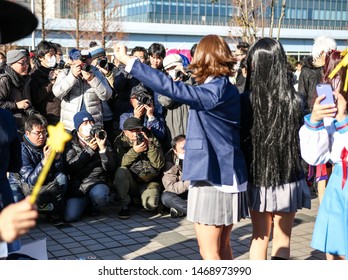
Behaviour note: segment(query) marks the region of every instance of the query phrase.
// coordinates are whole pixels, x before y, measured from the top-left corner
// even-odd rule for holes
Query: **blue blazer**
[[[161,94],[171,98],[176,101],[190,106],[187,132],[185,148],[185,157],[183,169],[183,180],[198,181],[209,181],[215,185],[233,185],[233,174],[235,174],[239,185],[247,181],[247,170],[244,156],[240,148],[240,122],[241,116],[240,95],[236,87],[230,83],[228,77],[217,77],[208,83],[196,86],[191,86],[187,85],[182,82],[175,82],[169,77],[157,70],[155,70],[139,61],[135,61],[130,72],[133,76],[142,82],[146,86]]]

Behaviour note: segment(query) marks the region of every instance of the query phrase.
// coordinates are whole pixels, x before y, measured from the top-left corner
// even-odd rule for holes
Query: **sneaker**
[[[121,206],[121,208],[118,214],[119,219],[129,219],[130,217],[130,212],[128,206]]]
[[[184,213],[179,211],[176,209],[172,207],[170,209],[170,214],[172,218],[179,218],[185,215],[184,214]]]
[[[62,216],[63,215],[58,214],[54,214],[52,213],[49,218],[50,221],[53,226],[59,226],[64,224],[64,220]]]
[[[51,212],[54,208],[54,207],[53,203],[49,203],[47,204],[42,204],[38,205],[38,211],[47,212]]]

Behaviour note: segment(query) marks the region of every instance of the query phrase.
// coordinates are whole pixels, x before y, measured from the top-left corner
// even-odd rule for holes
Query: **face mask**
[[[47,66],[50,68],[52,68],[56,66],[56,58],[57,57],[53,56],[49,58],[47,62]]]
[[[84,125],[86,126],[82,126],[81,129],[81,133],[86,137],[90,136],[90,134],[92,126],[90,125]]]
[[[184,158],[185,154],[177,154],[178,158],[182,160],[184,160]]]
[[[169,70],[168,73],[169,76],[173,78],[171,79],[175,79],[176,72],[174,68],[173,70]]]
[[[0,66],[6,65],[5,64],[5,60],[0,60]]]

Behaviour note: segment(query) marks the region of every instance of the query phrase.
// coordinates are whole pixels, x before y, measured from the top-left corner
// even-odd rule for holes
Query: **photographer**
[[[158,97],[158,101],[165,109],[163,114],[165,119],[166,129],[166,136],[165,138],[164,149],[166,153],[171,147],[171,142],[173,137],[177,135],[186,134],[187,130],[188,115],[189,111],[189,105],[181,103],[174,100],[169,97],[159,94]],[[186,72],[183,67],[183,62],[181,56],[178,54],[170,54],[164,58],[163,63],[164,68],[167,75],[171,77],[175,81],[183,81],[187,84],[192,84],[192,81],[190,73]]]
[[[31,75],[30,89],[32,102],[35,109],[46,118],[49,125],[54,125],[58,123],[60,118],[60,108],[61,100],[54,95],[52,89],[58,75],[61,69],[57,69],[57,62],[55,45],[53,43],[46,41],[41,41],[37,47],[37,56],[40,62],[40,66],[33,71]]]
[[[101,208],[107,205],[110,191],[107,183],[111,180],[110,175],[115,173],[115,162],[111,145],[107,140],[106,132],[102,130],[99,126],[96,126],[92,115],[85,111],[80,111],[73,117],[75,130],[72,133],[73,139],[67,144],[65,152],[65,162],[70,178],[70,185],[67,191],[68,196],[65,215],[65,221],[70,222],[79,220],[84,211],[91,205],[91,215],[95,216],[99,214]]]
[[[21,181],[20,185],[20,189],[25,196],[27,196],[31,194],[40,174],[45,166],[52,151],[52,148],[46,145],[47,135],[47,121],[41,114],[34,114],[27,119],[25,123],[25,134],[23,137],[22,148],[22,160],[23,164],[19,172]],[[61,154],[57,153],[53,163],[40,190],[37,202],[39,212],[47,214],[47,219],[55,225],[62,224],[65,205],[63,197],[68,185],[68,179],[63,170],[63,162]]]
[[[68,131],[72,131],[74,128],[73,116],[78,112],[85,110],[92,115],[96,124],[103,125],[103,113],[101,101],[109,99],[112,94],[112,90],[108,82],[102,73],[97,70],[95,66],[90,65],[91,57],[88,51],[84,50],[80,51],[76,49],[72,49],[69,53],[69,59],[70,69],[65,69],[60,72],[54,85],[53,86],[53,92],[55,96],[61,99],[61,113],[60,119]]]
[[[22,136],[24,133],[24,126],[25,118],[32,110],[29,84],[31,79],[28,75],[29,62],[26,50],[11,50],[7,52],[7,65],[5,68],[5,73],[0,75],[0,108],[10,110],[15,118],[18,133]]]
[[[124,128],[124,123],[128,118],[133,117],[137,118],[142,121],[143,126],[152,132],[156,138],[160,141],[165,138],[165,122],[161,114],[155,111],[153,97],[146,89],[142,84],[140,84],[132,88],[130,98],[130,102],[134,110],[124,113],[120,117],[120,129],[123,130]]]
[[[140,198],[143,208],[150,211],[157,209],[160,197],[160,180],[161,170],[164,165],[164,156],[160,144],[150,131],[144,128],[141,120],[134,117],[129,117],[124,123],[124,127],[123,131],[115,140],[114,145],[114,149],[116,153],[118,166],[115,176],[114,184],[116,188],[117,199],[121,207],[119,213],[119,219],[127,219],[130,217],[129,208],[131,197]]]

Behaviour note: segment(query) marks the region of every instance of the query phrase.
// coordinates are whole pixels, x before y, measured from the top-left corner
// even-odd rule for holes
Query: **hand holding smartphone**
[[[332,88],[330,84],[319,84],[316,86],[316,90],[319,97],[320,96],[325,95],[325,99],[323,99],[320,103],[321,105],[328,104],[335,104],[335,99],[334,97]]]

